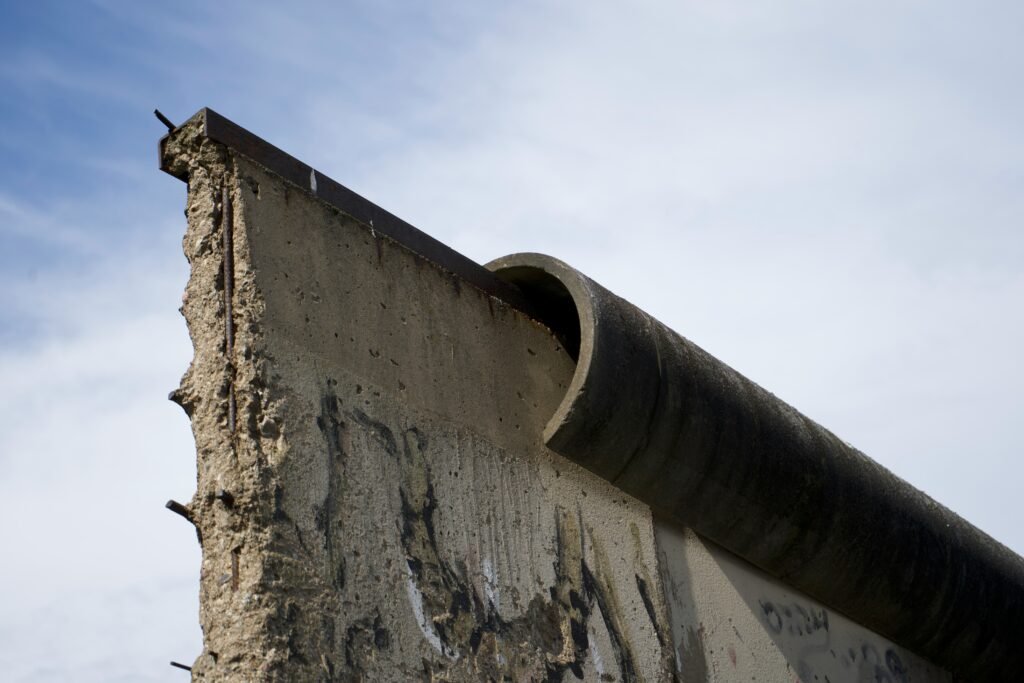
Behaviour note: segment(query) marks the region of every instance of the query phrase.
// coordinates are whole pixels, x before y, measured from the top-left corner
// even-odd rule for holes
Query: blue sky
[[[185,681],[166,661],[189,661],[200,651],[196,590],[199,553],[190,529],[161,507],[166,498],[189,499],[194,485],[192,441],[186,417],[165,399],[190,361],[190,344],[177,309],[188,269],[180,250],[185,186],[156,170],[157,107],[177,122],[208,105],[480,262],[514,251],[546,251],[575,265],[800,409],[1014,549],[1024,551],[1020,498],[1024,324],[1024,101],[1019,86],[1024,65],[1024,6],[1011,2],[751,3],[642,2],[412,3],[397,2],[271,3],[0,2],[0,287],[0,427],[0,543],[9,557],[0,576],[0,670],[12,681]]]

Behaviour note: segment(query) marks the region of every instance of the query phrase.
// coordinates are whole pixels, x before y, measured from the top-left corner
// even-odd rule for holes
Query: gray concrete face
[[[566,680],[651,681],[671,678],[672,657],[649,508],[545,448],[541,428],[565,391],[575,364],[549,330],[204,136],[188,125],[165,144],[170,168],[189,177],[188,229],[183,246],[193,268],[183,304],[196,356],[174,397],[191,416],[198,454],[198,489],[188,508],[202,535],[201,612],[205,649],[193,667],[193,680]]]
[[[694,532],[660,520],[655,524],[660,564],[670,611],[675,664],[679,680],[685,683],[756,681],[767,683],[863,683],[951,683],[951,674],[767,575],[742,560],[697,536]]]

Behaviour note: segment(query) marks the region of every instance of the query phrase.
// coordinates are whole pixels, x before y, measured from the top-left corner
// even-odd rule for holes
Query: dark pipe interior
[[[581,337],[579,316],[575,302],[565,285],[554,276],[535,267],[523,266],[515,266],[499,270],[495,273],[499,278],[516,286],[522,293],[541,322],[550,328],[574,361],[578,361]]]

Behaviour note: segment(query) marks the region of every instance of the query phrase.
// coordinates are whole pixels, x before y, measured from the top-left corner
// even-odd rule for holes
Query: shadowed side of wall
[[[676,666],[681,683],[748,681],[768,681],[812,683],[950,683],[953,676],[936,665],[759,570],[694,533],[663,519],[655,522],[659,557],[669,609]]]

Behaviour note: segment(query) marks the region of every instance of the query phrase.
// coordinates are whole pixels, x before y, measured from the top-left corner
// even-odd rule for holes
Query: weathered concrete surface
[[[672,621],[672,638],[679,681],[686,683],[757,681],[768,683],[912,683],[950,683],[951,674],[772,578],[729,553],[699,538],[696,534],[659,520],[656,525],[660,564]]]
[[[578,306],[557,278],[534,280],[506,306],[491,276],[411,227],[294,160],[219,117],[222,133],[239,144],[213,140],[206,110],[162,142],[162,168],[189,183],[185,252],[193,268],[182,304],[196,353],[175,397],[191,418],[197,446],[198,488],[188,508],[202,536],[201,613],[205,649],[193,667],[193,680],[293,681],[405,680],[600,681],[948,681],[949,675],[686,531],[653,519],[649,507],[546,447],[562,424],[586,424],[599,448],[570,453],[611,481],[607,470],[638,452],[634,438],[656,419],[637,419],[637,409],[652,412],[650,367],[632,374],[629,359],[663,331],[631,306],[618,311],[634,324],[640,342],[615,346],[602,362],[631,372],[588,374],[588,362],[601,343],[579,332],[595,327],[594,311]],[[727,493],[713,477],[708,490],[693,490],[691,504],[718,522],[777,537],[780,521],[739,505],[723,517],[715,499]],[[385,227],[400,243],[338,209],[342,204],[367,219],[390,216]],[[670,494],[687,465],[667,472],[659,491]],[[745,433],[741,419],[720,435],[725,444]],[[658,385],[653,391],[662,412],[677,405]],[[246,157],[240,149],[254,153],[293,182]],[[423,244],[446,269],[412,252]],[[846,580],[843,570],[818,577],[822,583]],[[589,392],[601,411],[576,400]],[[553,333],[529,316],[556,322]],[[334,194],[316,197],[317,185]]]
[[[683,526],[687,526],[785,582],[971,681],[1013,681],[1024,671],[1024,651],[1018,639],[1024,628],[1024,561],[1002,545],[659,322],[556,259],[536,254],[520,254],[497,260],[488,266],[509,282],[518,285],[578,358],[578,366],[566,396],[544,429],[550,448],[580,463]]]
[[[172,134],[164,146],[166,168],[189,181],[185,251],[193,269],[182,304],[196,351],[193,362],[174,396],[191,418],[197,447],[198,487],[189,507],[202,536],[201,611],[205,650],[193,667],[193,680],[319,681],[338,680],[557,680],[648,681],[672,679],[672,650],[649,509],[599,478],[547,451],[539,435],[573,375],[574,362],[548,330],[205,136],[195,120]]]

